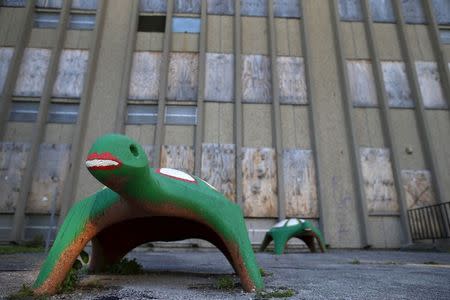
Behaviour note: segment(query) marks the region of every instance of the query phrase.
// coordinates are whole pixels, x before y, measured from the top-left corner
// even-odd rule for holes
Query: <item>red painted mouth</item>
[[[122,163],[118,158],[114,157],[111,153],[107,152],[104,152],[99,154],[95,152],[87,156],[86,164],[87,168],[91,170],[110,170],[118,168],[122,165]]]

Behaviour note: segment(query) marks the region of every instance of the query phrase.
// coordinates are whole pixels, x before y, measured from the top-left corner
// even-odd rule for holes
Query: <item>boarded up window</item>
[[[50,213],[54,196],[57,200],[56,212],[58,212],[60,208],[60,199],[65,177],[69,166],[70,146],[69,144],[42,144],[40,147],[37,165],[35,169],[29,199],[27,203],[26,212],[29,213]]]
[[[353,103],[356,106],[372,107],[377,106],[376,90],[375,86],[374,81],[371,62],[362,60],[347,60],[347,67],[349,79],[351,95]]]
[[[8,72],[11,60],[14,52],[14,48],[8,47],[0,47],[0,94],[2,93]]]
[[[234,15],[234,4],[235,0],[207,0],[207,10],[208,14],[225,15]]]
[[[271,80],[270,61],[267,56],[259,55],[243,55],[242,88],[242,96],[244,102],[259,103],[271,103]]]
[[[300,13],[300,1],[296,0],[276,0],[272,3],[274,3],[274,17],[293,18],[299,18],[301,14]]]
[[[341,19],[341,20],[346,21],[361,21],[363,20],[362,13],[362,9],[360,0],[339,0],[339,11]]]
[[[161,167],[171,168],[183,171],[192,174],[194,170],[194,151],[192,146],[182,145],[163,145],[161,153]]]
[[[267,0],[241,0],[241,15],[246,16],[267,16]]]
[[[311,150],[295,149],[285,149],[283,152],[283,172],[286,200],[286,215],[289,217],[296,217],[315,218],[319,217],[315,170],[313,158],[313,154]]]
[[[23,58],[15,88],[14,93],[15,96],[31,96],[36,97],[40,96],[43,90],[46,75],[48,68],[51,51],[47,49],[28,48],[25,49]]]
[[[426,23],[426,19],[421,2],[423,0],[402,0],[402,4],[403,14],[406,23],[419,24],[421,24]]]
[[[87,70],[88,52],[87,50],[63,50],[60,57],[57,76],[53,88],[53,97],[72,98],[80,98],[83,90],[84,78]]]
[[[370,0],[371,11],[372,17],[375,22],[394,22],[395,18],[393,9],[392,4],[392,0]]]
[[[165,0],[140,0],[139,3],[139,8],[141,12],[160,13],[165,13],[167,9],[167,1]]]
[[[215,101],[231,101],[234,93],[234,57],[232,54],[206,53],[205,88],[205,99]]]
[[[406,73],[405,64],[402,62],[386,61],[381,62],[384,80],[384,83],[388,98],[389,106],[393,107],[408,108],[414,107],[414,103],[412,97]]]
[[[243,159],[242,163],[243,181],[243,189],[244,215],[247,217],[277,217],[277,185],[276,172],[275,151],[271,148],[243,148]]]
[[[441,108],[447,108],[447,104],[444,97],[438,70],[437,63],[433,62],[418,61],[414,64],[416,64],[416,68],[418,76],[420,88],[425,108],[433,108],[437,109]]]
[[[409,209],[417,208],[430,205],[436,204],[436,202],[432,187],[431,180],[431,173],[427,170],[402,170],[401,174],[406,195],[407,207]]]
[[[389,150],[380,148],[360,148],[361,161],[362,167],[362,173],[364,181],[364,185],[368,208],[369,213],[397,213],[399,210],[399,206],[395,189]]]
[[[186,13],[199,14],[201,10],[201,0],[175,0],[175,13]]]
[[[27,157],[30,150],[30,144],[7,142],[1,142],[0,145],[0,211],[3,213],[12,213],[14,212],[19,195],[21,183],[25,170]]]
[[[280,94],[280,102],[284,104],[306,104],[308,100],[307,99],[307,89],[305,80],[304,63],[303,58],[297,57],[277,57],[277,67],[279,76]]]
[[[233,144],[202,144],[202,155],[201,178],[209,183],[231,200],[235,202],[235,186],[236,182],[235,175],[235,148]]]
[[[137,100],[144,99],[158,99],[160,78],[161,53],[157,52],[138,52],[134,53],[129,90],[129,99],[133,99]]]
[[[434,12],[435,17],[438,24],[445,25],[450,25],[450,1],[446,0],[432,0],[432,1]]]
[[[197,100],[198,80],[198,54],[192,53],[171,53],[169,66],[168,85],[167,98],[171,100]]]

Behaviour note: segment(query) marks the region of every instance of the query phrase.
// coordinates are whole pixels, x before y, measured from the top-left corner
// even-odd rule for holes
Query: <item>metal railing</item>
[[[407,210],[408,218],[412,239],[413,241],[418,240],[432,239],[433,240],[450,238],[450,201],[445,203],[438,204]]]

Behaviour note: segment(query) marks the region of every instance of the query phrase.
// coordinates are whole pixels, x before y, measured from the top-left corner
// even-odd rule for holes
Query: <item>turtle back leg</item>
[[[264,239],[263,240],[259,249],[260,252],[263,252],[267,247],[273,239],[272,240],[272,236],[270,232],[267,232],[265,235]]]

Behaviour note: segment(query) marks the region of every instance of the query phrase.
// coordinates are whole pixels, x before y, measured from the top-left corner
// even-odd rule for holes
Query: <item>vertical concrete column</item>
[[[64,43],[71,10],[72,0],[65,0],[62,8],[56,35],[56,43],[52,50],[48,70],[46,76],[42,95],[40,101],[39,110],[36,123],[33,128],[33,132],[30,152],[27,157],[26,166],[24,172],[24,176],[22,180],[17,204],[14,216],[14,223],[11,235],[11,239],[18,242],[22,239],[25,211],[27,201],[31,187],[34,171],[38,161],[38,156],[41,142],[44,135],[47,120],[48,110],[50,105],[54,82],[56,78],[59,64],[60,57]]]
[[[25,20],[21,27],[17,44],[16,44],[4,85],[3,92],[0,98],[0,139],[2,139],[6,130],[13,93],[20,68],[25,48],[28,43],[33,24],[33,17],[35,9],[35,0],[26,1],[25,12],[26,15],[24,19]]]
[[[394,180],[399,202],[400,210],[400,217],[403,234],[403,244],[411,244],[412,241],[407,216],[407,209],[406,196],[401,177],[401,170],[399,162],[399,147],[396,143],[392,132],[393,122],[389,107],[388,97],[384,83],[383,73],[381,65],[379,52],[376,44],[369,0],[362,0],[363,15],[367,41],[370,54],[372,61],[374,75],[378,101],[380,105],[380,114],[382,122],[382,126],[384,137],[391,154],[391,158]]]
[[[121,86],[120,84],[119,102],[116,119],[115,130],[113,131],[120,133],[124,133],[125,131],[126,109],[127,105],[128,95],[130,80],[131,71],[133,60],[133,55],[136,45],[137,34],[139,15],[139,0],[132,0],[131,3],[130,18],[130,22],[128,32],[126,46],[127,44],[124,61],[125,61],[123,68]]]
[[[303,7],[304,6],[302,0],[299,0],[302,19],[301,25],[300,25],[302,53],[305,66],[305,77],[308,99],[308,112],[311,144],[311,146],[314,161],[316,181],[319,212],[319,221],[320,229],[324,236],[325,240],[328,240],[328,235],[332,233],[328,229],[326,215],[330,213],[327,210],[326,202],[322,198],[322,191],[324,188],[321,183],[324,178],[322,170],[324,169],[322,162],[319,156],[319,153],[323,153],[324,150],[320,148],[321,146],[316,124],[319,117],[319,113],[316,101],[316,90],[314,89],[312,84],[313,80],[313,71],[312,73],[310,54],[312,50],[310,43],[307,42],[311,39],[310,32],[308,23],[304,21],[305,19],[305,11]]]
[[[276,154],[277,176],[278,201],[277,205],[278,211],[278,219],[282,220],[286,218],[285,200],[285,194],[283,172],[283,151],[282,144],[281,121],[280,102],[279,97],[280,93],[278,72],[277,67],[277,42],[276,38],[274,17],[273,0],[268,0],[268,14],[269,44],[269,50],[271,62],[272,95],[272,130],[273,142]]]
[[[201,25],[199,47],[199,84],[198,89],[197,112],[197,123],[195,133],[195,158],[194,171],[195,175],[200,176],[201,174],[202,145],[204,134],[204,102],[205,78],[206,56],[206,46],[207,24],[207,0],[202,0],[201,5]]]
[[[243,209],[244,204],[243,201],[243,190],[242,183],[243,179],[242,168],[242,157],[243,131],[242,120],[243,116],[242,109],[242,57],[241,50],[242,46],[241,35],[241,26],[240,1],[236,1],[235,4],[234,27],[234,57],[235,61],[234,79],[234,96],[235,100],[234,111],[234,122],[233,126],[236,158],[235,162],[236,182],[236,203]]]
[[[439,165],[436,159],[436,152],[431,142],[430,126],[429,125],[425,115],[425,109],[423,99],[419,85],[418,76],[415,65],[415,61],[410,50],[411,44],[406,33],[405,22],[402,12],[401,1],[393,1],[393,5],[397,22],[397,28],[402,54],[405,60],[407,74],[411,88],[412,94],[415,101],[415,110],[420,136],[423,142],[421,143],[427,165],[430,169],[432,177],[432,184],[438,203],[444,202],[449,198],[445,194],[439,174],[444,174],[439,171]]]
[[[154,143],[155,147],[154,156],[154,166],[160,166],[161,151],[161,147],[163,143],[164,139],[165,130],[164,125],[164,119],[166,99],[168,79],[168,75],[170,52],[171,43],[172,35],[172,19],[174,8],[174,0],[168,0],[167,5],[165,32],[164,37],[162,58],[160,70],[160,81],[158,103],[158,109],[157,122]]]
[[[356,140],[354,125],[354,118],[352,113],[353,107],[351,98],[349,81],[346,62],[342,42],[342,34],[340,18],[337,0],[330,0],[331,12],[331,20],[334,31],[334,37],[337,55],[337,60],[339,68],[339,79],[342,94],[341,99],[343,103],[343,108],[345,116],[345,121],[350,153],[355,193],[357,198],[358,214],[360,221],[360,231],[362,244],[363,248],[372,244],[368,235],[368,219],[367,206],[364,188],[364,182],[362,174],[359,146]]]

